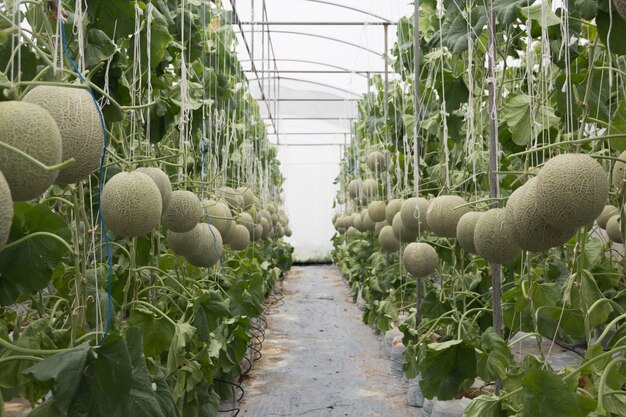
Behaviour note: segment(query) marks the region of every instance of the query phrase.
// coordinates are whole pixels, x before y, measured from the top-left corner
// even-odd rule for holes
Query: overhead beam
[[[244,72],[249,73],[281,73],[304,74],[356,74],[360,75],[365,74],[384,74],[386,71],[372,70],[361,70],[357,71],[349,70],[266,70],[262,71],[244,70]]]
[[[357,102],[362,99],[352,98],[339,99],[329,98],[283,98],[279,99],[272,100],[279,102]],[[253,98],[256,100],[262,100],[259,98]]]
[[[394,25],[398,24],[394,22],[342,22],[298,21],[276,21],[272,22],[266,21],[264,22],[241,22],[240,21],[241,25],[248,26],[256,25],[265,26],[373,26]]]
[[[268,79],[273,79],[286,80],[311,84],[329,88],[340,91],[359,97],[360,94],[325,83],[308,80],[298,78],[288,77],[280,77],[258,77],[255,79],[249,79],[252,80],[258,80],[263,78]]]
[[[280,120],[294,121],[315,120],[355,120],[358,118],[356,117],[280,117]],[[269,119],[268,117],[262,117],[262,119],[266,120],[270,120]]]

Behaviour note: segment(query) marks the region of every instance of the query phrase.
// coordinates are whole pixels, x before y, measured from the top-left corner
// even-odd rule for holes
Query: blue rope
[[[71,65],[82,82],[87,85],[87,89],[91,96],[98,112],[103,132],[103,140],[104,146],[99,169],[98,202],[98,213],[100,220],[102,231],[104,237],[108,260],[109,272],[107,286],[107,296],[108,302],[107,321],[105,331],[103,336],[98,343],[98,347],[102,345],[109,333],[113,308],[112,304],[111,285],[113,273],[113,267],[110,244],[103,215],[101,209],[101,198],[104,175],[104,167],[107,151],[107,135],[104,117],[98,103],[95,95],[68,52],[65,30],[65,26],[62,22],[58,22],[61,26],[62,41],[64,54]],[[61,6],[61,0],[59,0],[59,9]]]

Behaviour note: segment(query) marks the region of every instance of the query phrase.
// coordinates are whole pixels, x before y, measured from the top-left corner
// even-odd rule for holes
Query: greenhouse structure
[[[626,417],[626,0],[0,0],[0,417]]]

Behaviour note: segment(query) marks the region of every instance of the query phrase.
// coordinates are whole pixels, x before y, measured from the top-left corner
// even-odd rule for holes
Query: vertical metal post
[[[254,67],[255,55],[255,4],[255,0],[251,0],[251,58],[252,64]],[[242,31],[242,35],[243,37],[243,33]]]
[[[389,62],[388,55],[388,32],[389,26],[386,22],[383,26],[384,30],[384,55],[383,55],[385,63],[384,76],[384,105],[385,123],[387,123],[389,106],[388,89]],[[385,149],[384,153],[385,157],[385,170],[387,194],[387,199],[392,200],[391,177],[388,167],[389,168],[391,160],[389,152],[387,149],[387,145],[389,142],[389,132],[387,128],[385,131]]]
[[[420,119],[420,77],[419,44],[420,40],[419,29],[419,0],[414,0],[414,45],[413,49],[414,57],[414,127],[413,137],[414,165],[414,186],[415,196],[419,198],[420,182],[419,162],[420,160],[420,143],[419,139]],[[421,279],[418,277],[416,280],[416,325],[421,324],[421,313],[422,287]]]
[[[263,78],[262,85],[263,94],[265,94],[266,77],[265,68],[265,32],[270,28],[266,25],[262,25],[261,46],[261,57],[262,61],[261,65]],[[264,15],[265,7],[265,0],[262,0],[261,18],[262,22],[267,20]],[[269,113],[270,111],[269,103],[265,102],[267,108]]]

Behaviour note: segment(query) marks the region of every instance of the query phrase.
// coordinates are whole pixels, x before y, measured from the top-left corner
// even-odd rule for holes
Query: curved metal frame
[[[293,59],[274,59],[271,61],[282,62],[289,62],[306,63],[329,67],[344,71],[361,76],[367,78],[367,76],[362,73],[353,71],[347,68],[339,66],[318,61],[307,60]],[[240,62],[251,62],[250,58],[244,60],[240,60]],[[279,70],[274,71],[265,71],[268,72],[282,72]]]
[[[348,45],[368,52],[379,56],[384,58],[384,54],[382,54],[373,50],[360,45],[329,36],[322,35],[304,32],[296,31],[271,30],[270,32],[274,34],[286,34],[295,35],[306,36],[324,39]],[[253,31],[245,31],[242,33],[253,33]]]
[[[382,20],[386,22],[391,22],[391,20],[384,18],[384,17],[373,14],[364,10],[341,4],[335,3],[330,1],[318,0],[299,0],[301,1],[305,1],[323,4],[346,9],[360,13]]]
[[[288,77],[281,77],[269,76],[267,77],[263,77],[251,78],[248,80],[252,81],[266,79],[270,79],[287,80],[306,83],[317,85],[341,91],[358,97],[362,96],[360,94],[334,86],[324,83],[308,80],[298,78]]]

